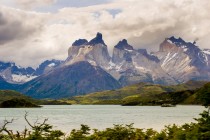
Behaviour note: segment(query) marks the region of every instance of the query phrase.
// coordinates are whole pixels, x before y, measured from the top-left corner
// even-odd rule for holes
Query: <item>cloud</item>
[[[95,32],[100,31],[104,34],[107,43],[111,51],[113,47],[119,39],[128,38],[129,42],[136,47],[143,48],[147,48],[151,50],[157,50],[159,45],[164,38],[168,37],[173,35],[178,37],[182,37],[188,41],[192,41],[196,38],[204,38],[210,35],[210,31],[204,30],[210,28],[209,14],[210,10],[209,9],[210,2],[206,0],[202,1],[197,0],[191,1],[192,0],[174,1],[152,0],[148,1],[138,0],[134,0],[130,1],[126,0],[117,0],[112,3],[88,7],[80,8],[65,8],[61,9],[56,15],[67,23],[73,24],[70,26],[76,29],[83,29],[83,31],[78,31],[81,35],[85,34],[86,37],[94,36]],[[203,47],[208,47],[206,42],[201,42],[201,39],[198,44]],[[120,11],[114,16],[108,11],[112,10],[116,10]]]
[[[65,59],[67,56],[67,51],[72,42],[79,38],[85,38],[90,39],[94,37],[97,32],[101,32],[108,47],[111,54],[114,45],[123,38],[128,39],[128,42],[136,48],[146,48],[152,51],[158,50],[159,44],[167,37],[174,36],[181,37],[187,41],[193,41],[199,37],[198,44],[201,48],[210,48],[210,30],[208,30],[210,27],[210,1],[206,0],[184,0],[180,1],[174,0],[167,1],[163,0],[152,0],[148,1],[142,0],[115,0],[95,5],[95,4],[82,7],[64,7],[57,10],[57,12],[44,14],[45,13],[17,10],[14,8],[7,8],[5,7],[0,9],[0,60],[10,61],[14,61],[23,66],[37,66],[41,61],[54,58],[57,59]],[[22,1],[22,5],[28,7],[31,5],[53,4],[54,1],[28,1],[29,3]]]
[[[33,8],[45,6],[50,5],[56,3],[57,0],[14,0],[17,5],[21,8],[26,9],[33,9]]]
[[[30,13],[30,14],[24,12],[20,10],[17,10],[4,7],[1,7],[0,10],[0,45],[16,40],[21,40],[19,39],[27,38],[31,36],[35,33],[39,32],[43,26],[41,22],[42,18],[40,15],[37,19],[36,16],[38,16],[34,13]]]

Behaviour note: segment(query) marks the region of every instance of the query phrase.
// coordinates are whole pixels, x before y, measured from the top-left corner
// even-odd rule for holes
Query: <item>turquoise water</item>
[[[48,106],[50,105],[46,105],[41,108],[16,108],[6,109],[0,108],[0,127],[5,119],[9,120],[13,118],[14,122],[7,127],[13,130],[22,130],[26,127],[29,128],[27,124],[24,119],[25,112],[28,112],[28,119],[32,124],[38,119],[41,123],[44,118],[48,118],[48,123],[52,124],[55,129],[59,129],[65,132],[69,132],[75,128],[80,128],[80,124],[86,124],[93,128],[102,129],[113,126],[113,124],[129,124],[134,123],[134,126],[140,128],[153,128],[156,130],[161,130],[165,125],[174,124],[174,123],[179,125],[190,122],[194,121],[193,118],[198,117],[201,112],[205,109],[203,106],[181,106],[181,105],[174,107],[170,107],[148,106],[130,106],[108,105],[54,105]]]

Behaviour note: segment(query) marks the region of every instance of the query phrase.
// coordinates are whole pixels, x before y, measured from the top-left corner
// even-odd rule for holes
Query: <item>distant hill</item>
[[[0,103],[4,101],[13,99],[14,98],[19,99],[23,99],[27,100],[32,101],[33,99],[27,96],[25,96],[25,95],[20,93],[16,91],[10,90],[0,90]]]
[[[71,104],[61,100],[40,100],[34,99],[19,92],[12,90],[0,90],[0,104],[6,101],[11,101],[12,103],[14,98],[16,100],[14,101],[15,103],[17,99],[18,100],[23,103],[25,103],[29,105],[28,102],[31,102],[32,104],[43,105],[69,105]]]
[[[38,101],[33,99],[18,92],[11,90],[0,90],[0,107],[5,108],[12,108],[29,107],[38,107],[40,106],[36,105],[38,102]]]
[[[42,107],[40,106],[39,106],[27,100],[23,99],[14,98],[9,100],[4,101],[1,103],[0,104],[0,108],[27,108]]]
[[[161,104],[164,102],[170,102],[190,104],[195,104],[194,100],[195,98],[191,99],[191,102],[189,97],[188,102],[187,100],[188,97],[194,94],[196,90],[200,88],[205,84],[208,82],[202,81],[190,81],[184,84],[183,84],[168,86],[159,85],[155,85],[147,83],[142,83],[136,84],[129,86],[116,90],[112,90],[94,93],[83,96],[79,96],[73,97],[69,99],[69,102],[73,103],[84,104],[114,104],[133,105],[150,105]]]

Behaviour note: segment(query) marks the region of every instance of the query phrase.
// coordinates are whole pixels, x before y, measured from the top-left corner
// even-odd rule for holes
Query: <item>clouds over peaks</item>
[[[165,38],[173,35],[177,37],[181,37],[187,41],[193,41],[197,38],[199,38],[197,45],[203,48],[209,48],[210,28],[210,0],[172,0],[168,1],[164,0],[151,0],[147,1],[143,0],[103,0],[99,3],[92,0],[87,0],[75,3],[73,0],[35,0],[2,0],[0,3],[0,46],[1,50],[0,55],[0,60],[16,61],[17,64],[35,66],[42,61],[46,59],[65,59],[67,56],[67,51],[70,45],[78,38],[87,38],[89,41],[98,32],[102,32],[104,42],[108,47],[109,51],[112,52],[114,46],[125,37],[134,48],[146,48],[152,50],[157,50],[160,44]],[[52,12],[50,11],[43,13],[35,8],[39,7],[46,8],[51,6],[56,9]]]

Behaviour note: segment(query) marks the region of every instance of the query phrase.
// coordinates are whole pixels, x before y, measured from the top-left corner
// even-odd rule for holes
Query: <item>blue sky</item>
[[[38,64],[47,59],[59,59],[66,60],[68,49],[75,40],[79,38],[85,38],[89,40],[93,38],[97,32],[101,32],[103,34],[103,38],[111,55],[114,46],[121,40],[125,38],[135,48],[145,48],[152,51],[159,49],[159,44],[166,38],[171,36],[180,37],[187,41],[193,41],[198,38],[197,44],[201,48],[210,48],[210,29],[210,0],[204,0],[135,0],[0,0],[0,61],[13,61],[22,66],[31,66],[36,67]]]
[[[54,4],[49,6],[48,4],[48,6],[40,7],[36,9],[35,10],[43,12],[57,12],[59,9],[67,7],[85,7],[90,6],[103,4],[111,2],[111,0],[59,0],[54,3]]]

